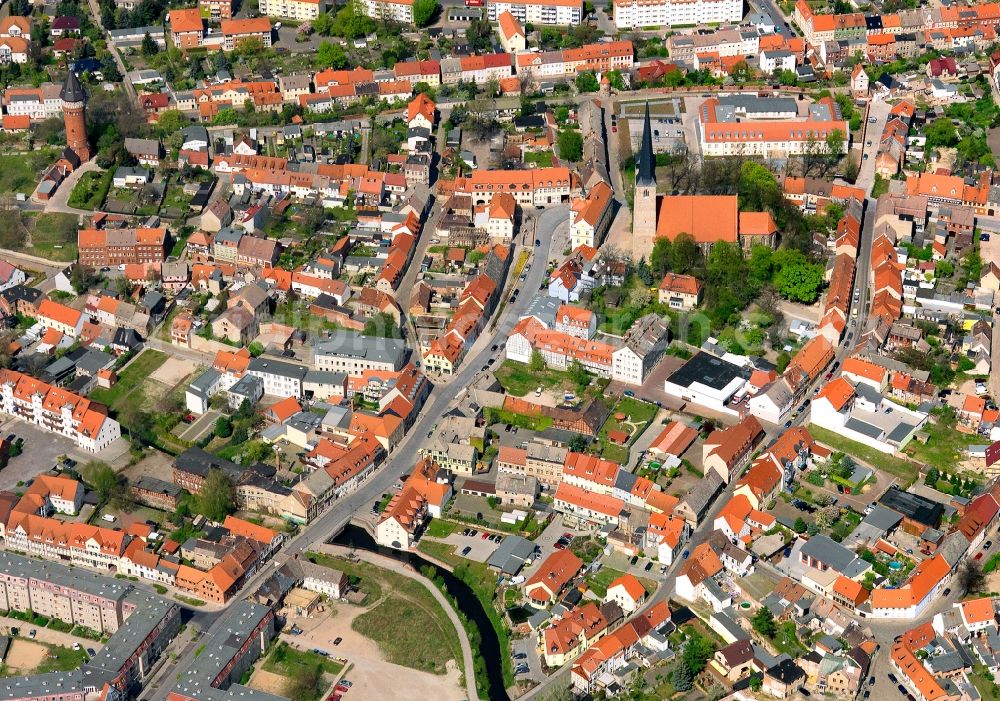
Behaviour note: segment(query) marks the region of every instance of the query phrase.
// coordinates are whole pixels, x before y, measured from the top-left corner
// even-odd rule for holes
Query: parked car
[[[342,641],[343,640],[342,637],[338,637],[334,639],[333,643],[335,646],[339,645]]]
[[[460,554],[464,557],[467,556],[471,551],[471,547],[469,546],[465,546]]]

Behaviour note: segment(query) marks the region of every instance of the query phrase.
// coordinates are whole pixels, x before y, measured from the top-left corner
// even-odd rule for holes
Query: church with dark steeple
[[[653,150],[649,106],[647,101],[645,108],[642,137],[636,164],[636,178],[633,205],[633,212],[632,231],[634,240],[639,237],[653,237],[656,229],[657,205],[657,186],[655,172],[656,161]]]

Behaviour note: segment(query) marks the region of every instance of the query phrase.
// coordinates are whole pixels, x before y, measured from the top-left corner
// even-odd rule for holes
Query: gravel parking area
[[[456,547],[456,553],[468,559],[480,562],[486,562],[497,548],[498,544],[491,540],[482,538],[484,531],[477,528],[477,535],[473,536],[463,536],[461,529],[441,541]],[[463,554],[466,547],[472,548],[467,554]]]
[[[0,489],[14,489],[18,482],[24,482],[53,467],[58,456],[66,455],[82,464],[95,459],[94,454],[78,449],[72,441],[65,437],[42,429],[21,419],[11,417],[0,425],[0,433],[4,437],[12,433],[24,440],[24,448],[22,454],[9,460],[7,467],[0,471]]]
[[[182,422],[173,430],[179,438],[186,441],[196,441],[213,429],[217,420],[222,414],[217,410],[211,409],[200,417],[197,418],[189,425]],[[182,428],[179,433],[175,432]]]

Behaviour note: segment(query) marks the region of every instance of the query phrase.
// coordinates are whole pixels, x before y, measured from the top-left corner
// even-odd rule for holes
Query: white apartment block
[[[714,23],[738,23],[742,20],[743,6],[742,0],[614,0],[614,14],[616,25],[619,30],[637,29],[644,27],[659,27],[681,25],[694,25]]]
[[[314,20],[319,16],[323,3],[319,0],[259,0],[259,13],[272,17],[287,18],[299,21],[309,21]]]
[[[0,371],[0,413],[16,416],[52,432],[60,434],[74,441],[80,447],[91,452],[96,452],[107,447],[122,434],[119,423],[107,416],[104,408],[68,391],[48,385],[29,376],[13,371]]]
[[[258,377],[263,383],[265,394],[277,397],[301,397],[303,392],[303,380],[308,370],[306,367],[269,359],[255,358],[250,362],[247,372],[252,375]]]
[[[59,95],[61,85],[54,83],[46,83],[38,88],[11,88],[4,92],[4,105],[7,114],[20,116],[27,115],[32,121],[41,121],[54,117],[62,118],[62,101]]]
[[[362,0],[360,6],[370,18],[409,24],[413,24],[413,0]]]
[[[583,5],[582,0],[522,0],[521,2],[506,0],[495,1],[489,0],[487,4],[488,19],[494,23],[504,11],[508,11],[523,24],[527,23],[549,25],[575,25],[581,23],[583,19]]]

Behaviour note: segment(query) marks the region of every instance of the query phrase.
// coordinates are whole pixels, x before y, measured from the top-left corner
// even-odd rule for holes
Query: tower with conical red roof
[[[87,138],[86,125],[86,109],[87,93],[74,72],[70,70],[62,87],[60,94],[64,119],[67,145],[79,158],[81,162],[88,161],[92,156]]]

